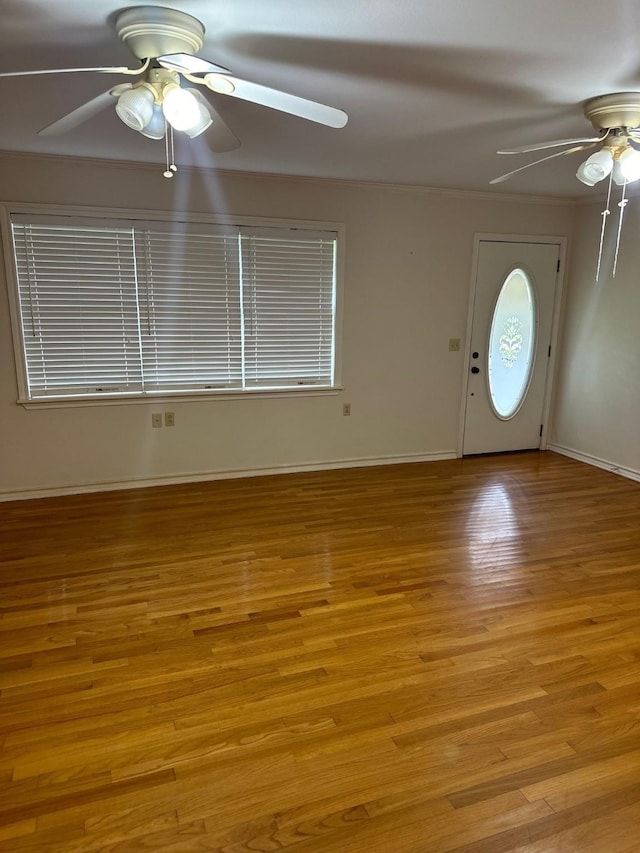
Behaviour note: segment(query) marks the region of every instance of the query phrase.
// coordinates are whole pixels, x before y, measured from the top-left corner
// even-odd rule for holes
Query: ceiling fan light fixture
[[[622,172],[620,164],[617,159],[614,163],[612,175],[613,181],[617,186],[622,186],[626,184],[627,180]]]
[[[627,147],[622,153],[618,159],[619,169],[620,174],[627,183],[637,181],[640,177],[640,152],[633,148]]]
[[[116,106],[116,112],[119,118],[129,127],[140,132],[148,125],[152,118],[154,105],[154,93],[144,86],[137,86],[122,93],[118,99]]]
[[[611,173],[614,162],[612,153],[609,149],[603,148],[593,154],[579,166],[576,175],[581,182],[588,186],[593,186],[597,183],[605,178]]]
[[[198,92],[194,92],[194,96],[198,102],[199,120],[184,131],[192,139],[197,137],[209,128],[213,120],[210,112],[200,98]]]
[[[165,88],[163,95],[162,108],[165,118],[174,129],[180,131],[188,131],[201,123],[200,103],[192,93],[175,84]]]
[[[164,138],[166,131],[166,120],[161,106],[157,104],[154,104],[152,116],[148,123],[140,132],[146,137],[153,139],[159,140]]]
[[[576,176],[581,182],[587,186],[592,187],[598,182],[598,179],[591,178],[586,172],[586,163],[583,162],[578,168],[576,172]]]
[[[283,91],[236,77],[226,68],[196,55],[204,43],[204,26],[200,21],[180,10],[166,8],[163,4],[130,7],[115,15],[115,29],[118,37],[140,61],[139,67],[111,66],[64,68],[18,72],[0,72],[0,77],[87,72],[124,74],[137,78],[137,82],[119,83],[37,132],[45,137],[70,131],[111,105],[125,125],[149,138],[167,140],[167,176],[171,177],[176,167],[170,161],[173,157],[174,129],[194,138],[213,125],[210,146],[215,153],[234,150],[241,144],[214,107],[196,88],[188,90],[186,80],[222,95],[232,95],[238,99],[332,128],[343,128],[349,119],[343,110]],[[640,128],[640,116],[634,127]]]

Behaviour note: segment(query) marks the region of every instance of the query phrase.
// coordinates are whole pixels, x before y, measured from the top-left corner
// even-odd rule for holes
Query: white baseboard
[[[640,482],[640,471],[624,467],[612,462],[559,445],[549,443],[547,449],[574,459],[622,476],[635,481]]]
[[[37,489],[6,491],[0,491],[0,502],[61,496],[66,495],[192,483],[227,479],[273,475],[280,474],[386,465],[447,460],[457,458],[454,450],[431,453],[390,456],[358,458],[325,462],[317,462],[252,469],[234,469],[150,478],[135,478],[126,480],[89,482]]]

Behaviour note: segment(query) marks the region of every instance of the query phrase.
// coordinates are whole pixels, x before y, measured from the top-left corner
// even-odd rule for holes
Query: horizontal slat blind
[[[283,387],[289,385],[330,385],[333,379],[334,295],[334,261],[336,237],[331,233],[309,236],[303,231],[291,231],[289,235],[267,236],[265,228],[254,232],[242,229],[241,234],[243,300],[245,323],[245,380],[247,387]]]
[[[81,395],[109,392],[134,392],[142,389],[137,310],[136,279],[132,228],[128,226],[41,224],[13,221],[12,226],[19,286],[19,299],[22,317],[24,348],[30,397],[35,398],[57,395]]]
[[[214,390],[275,389],[296,386],[331,386],[334,374],[335,282],[336,233],[302,229],[216,225],[191,222],[127,220],[86,217],[14,214],[11,219],[28,399]]]
[[[136,230],[136,253],[140,286],[141,332],[145,386],[149,390],[174,390],[239,387],[242,379],[242,364],[238,248],[237,234],[207,233],[192,229],[175,232],[146,228]]]

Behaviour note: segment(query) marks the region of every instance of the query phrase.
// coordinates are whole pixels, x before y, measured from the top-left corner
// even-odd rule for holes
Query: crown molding
[[[597,192],[581,195],[575,198],[574,202],[577,207],[585,207],[595,205],[606,205],[607,199],[607,191],[599,187]],[[640,196],[640,187],[636,184],[631,185],[627,185],[625,196],[629,201],[636,199]],[[617,206],[621,193],[621,187],[612,186],[612,195],[609,203]]]
[[[560,206],[572,205],[583,202],[583,198],[568,196],[553,196],[507,193],[501,193],[493,191],[472,190],[411,184],[344,179],[308,176],[208,168],[189,166],[180,166],[180,173],[199,173],[203,171],[214,173],[217,177],[281,183],[285,182],[311,184],[368,190],[395,192],[441,197],[458,198],[469,200]],[[0,159],[13,158],[18,160],[46,162],[65,165],[72,163],[76,166],[84,166],[92,168],[113,169],[157,172],[158,164],[138,161],[122,160],[112,160],[41,153],[4,150],[0,152]]]

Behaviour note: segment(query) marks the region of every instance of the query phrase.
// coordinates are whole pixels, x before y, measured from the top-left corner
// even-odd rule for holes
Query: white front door
[[[540,448],[541,437],[560,249],[560,244],[480,240],[470,341],[463,444],[463,455]]]

